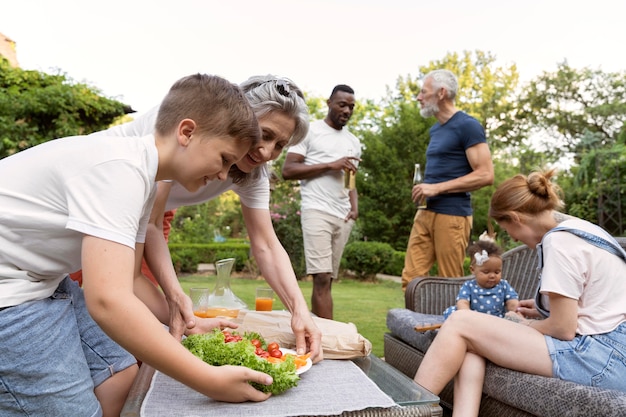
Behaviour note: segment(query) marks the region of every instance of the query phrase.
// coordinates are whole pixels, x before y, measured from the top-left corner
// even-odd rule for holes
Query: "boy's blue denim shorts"
[[[77,283],[66,277],[51,297],[7,308],[0,310],[0,415],[4,417],[41,415],[58,416],[102,416],[100,405],[94,394],[94,388],[114,374],[123,370],[136,363],[135,358],[107,336],[93,320],[87,310],[82,290]]]
[[[576,336],[572,341],[564,341],[547,336],[545,338],[553,365],[553,376],[562,379],[589,386],[626,391],[626,322],[622,322],[615,330],[608,333],[596,335]]]

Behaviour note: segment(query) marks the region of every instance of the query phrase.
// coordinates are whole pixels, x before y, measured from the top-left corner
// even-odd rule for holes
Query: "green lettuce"
[[[256,347],[250,341],[255,338],[260,340],[263,346],[267,346],[265,342],[257,333],[245,333],[241,341],[225,343],[224,334],[217,328],[213,332],[190,335],[183,340],[182,344],[193,354],[209,364],[215,366],[229,365],[242,366],[268,374],[273,378],[273,382],[270,386],[251,382],[249,383],[261,392],[270,392],[276,395],[296,386],[300,379],[296,372],[296,367],[293,356],[289,355],[283,362],[274,364],[255,354]]]

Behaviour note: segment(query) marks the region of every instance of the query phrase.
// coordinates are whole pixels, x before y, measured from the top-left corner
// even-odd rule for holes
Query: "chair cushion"
[[[395,308],[388,311],[386,322],[388,328],[391,334],[424,353],[425,353],[437,333],[437,330],[431,330],[423,332],[414,331],[414,327],[418,325],[442,323],[444,319],[442,315],[434,315],[418,313],[405,308]]]

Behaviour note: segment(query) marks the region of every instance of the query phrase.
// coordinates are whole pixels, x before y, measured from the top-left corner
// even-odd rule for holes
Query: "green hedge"
[[[384,268],[382,273],[389,275],[398,276],[402,276],[402,271],[404,267],[405,255],[405,251],[394,251],[390,259],[388,264]]]
[[[400,251],[395,251],[392,256],[388,264],[383,269],[382,273],[389,275],[397,276],[401,276],[404,265],[404,263],[406,252]],[[471,275],[470,266],[470,258],[466,257],[464,260],[464,275]],[[436,261],[435,263],[429,272],[429,275],[434,276],[438,276],[438,267]]]
[[[386,243],[363,241],[358,241],[347,244],[344,250],[343,255],[345,267],[355,273],[357,278],[361,280],[371,280],[375,279],[376,274],[383,272],[385,268],[389,263],[395,251],[392,246]]]
[[[233,270],[242,271],[249,259],[250,249],[250,245],[247,243],[227,242],[218,243],[194,244],[172,243],[168,244],[174,267],[177,273],[184,272],[196,273],[198,264],[203,263],[213,263],[220,259],[235,257],[236,262]]]

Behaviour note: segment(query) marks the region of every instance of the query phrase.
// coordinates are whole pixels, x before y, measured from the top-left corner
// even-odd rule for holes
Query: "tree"
[[[314,120],[323,119],[326,115],[326,99],[319,97],[312,97],[305,93],[305,97],[307,105],[309,112],[310,121]]]
[[[555,161],[560,160],[571,169],[571,173],[564,172],[560,177],[565,194],[568,213],[595,222],[615,235],[624,234],[622,220],[626,214],[626,203],[622,195],[621,185],[626,178],[623,166],[625,156],[624,139],[626,135],[626,72],[605,72],[588,68],[574,69],[565,62],[558,64],[556,72],[544,72],[525,87],[521,95],[519,106],[515,119],[518,124],[528,124],[538,141],[539,148],[548,160]]]
[[[51,75],[36,71],[29,71],[11,67],[6,59],[0,57],[0,159],[22,150],[59,137],[86,134],[107,128],[115,119],[133,111],[130,107],[118,101],[103,97],[97,89],[84,84],[75,83],[62,74]]]
[[[276,181],[271,193],[270,206],[270,214],[275,232],[282,245],[288,254],[291,261],[292,266],[297,277],[302,277],[306,276],[306,268],[300,218],[301,218],[301,199],[299,189],[299,182],[294,180],[281,180]],[[280,159],[274,163],[274,171],[278,178],[284,159],[284,154]]]
[[[362,132],[362,141],[365,148],[357,177],[357,188],[359,192],[359,218],[357,222],[364,239],[388,243],[398,250],[405,251],[416,208],[411,200],[412,180],[415,162],[424,165],[426,148],[428,143],[428,130],[432,124],[432,120],[428,121],[419,115],[419,107],[415,101],[398,101],[389,104],[379,121],[378,132],[366,131]]]
[[[568,214],[583,218],[599,225],[613,235],[623,235],[625,231],[623,220],[626,216],[626,192],[622,186],[626,181],[626,146],[623,142],[618,141],[610,146],[597,147],[592,145],[602,140],[599,133],[594,134],[587,132],[580,141],[588,146],[585,151],[579,155],[580,164],[572,167],[570,175],[564,175],[563,180],[559,182],[564,191]]]
[[[567,155],[574,156],[585,152],[586,144],[581,141],[586,131],[596,136],[595,147],[611,146],[615,143],[626,122],[626,72],[607,73],[602,71],[585,68],[578,70],[570,67],[566,62],[558,64],[557,72],[544,72],[525,87],[521,95],[518,111],[515,117],[517,123],[530,126],[536,135],[543,138],[544,150],[551,155],[554,160]]]

